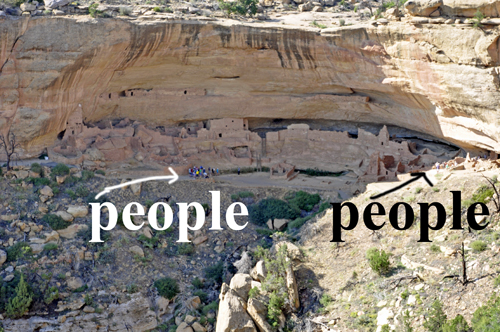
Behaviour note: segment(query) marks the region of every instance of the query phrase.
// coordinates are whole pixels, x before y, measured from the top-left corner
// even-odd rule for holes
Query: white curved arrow
[[[166,176],[156,176],[138,179],[128,182],[122,183],[118,185],[107,187],[101,192],[96,195],[94,199],[98,199],[101,196],[112,191],[113,190],[128,186],[133,184],[145,182],[149,181],[162,180],[170,180],[168,184],[171,184],[177,181],[179,177],[178,176],[176,172],[170,167],[168,168],[172,175]]]

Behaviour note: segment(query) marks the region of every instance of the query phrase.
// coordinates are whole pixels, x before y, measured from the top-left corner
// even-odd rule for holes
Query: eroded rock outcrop
[[[1,19],[0,132],[15,132],[22,142],[21,157],[37,156],[45,148],[51,146],[66,129],[68,120],[74,112],[81,110],[84,124],[107,118],[127,118],[161,125],[226,117],[299,119],[321,119],[390,124],[419,131],[469,148],[474,147],[498,151],[500,134],[497,114],[499,49],[497,44],[498,27],[491,27],[489,34],[469,26],[436,25],[432,28],[399,22],[376,27],[366,24],[317,31],[279,25],[243,23],[235,21],[204,22],[193,20],[177,21],[166,14],[167,21],[128,21],[117,19],[93,19],[89,17],[26,17]],[[100,151],[112,157],[114,146]],[[92,150],[86,152],[95,159],[103,158]],[[448,4],[445,0],[439,9],[446,12]]]

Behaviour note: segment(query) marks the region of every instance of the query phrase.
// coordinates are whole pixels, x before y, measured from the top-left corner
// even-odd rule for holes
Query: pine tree
[[[6,316],[13,318],[17,318],[21,317],[28,312],[30,306],[32,301],[32,296],[29,294],[27,284],[24,280],[24,276],[22,274],[20,280],[16,288],[16,295],[10,299],[6,307]]]

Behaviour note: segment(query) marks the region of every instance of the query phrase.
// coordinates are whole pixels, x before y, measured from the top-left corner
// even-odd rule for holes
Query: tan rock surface
[[[496,113],[499,96],[496,68],[500,61],[496,37],[499,33],[495,26],[488,36],[478,29],[448,25],[414,26],[401,21],[378,27],[363,23],[341,28],[316,29],[289,27],[280,23],[243,23],[230,20],[211,22],[169,22],[151,21],[142,23],[115,19],[95,20],[89,17],[44,17],[31,18],[23,16],[17,20],[2,20],[0,42],[4,51],[0,53],[1,72],[0,85],[0,132],[11,130],[22,140],[21,157],[37,156],[43,148],[51,146],[59,133],[66,129],[67,119],[79,108],[87,124],[109,116],[164,124],[244,115],[252,118],[323,119],[390,124],[413,129],[467,147],[473,146],[499,151],[500,128]],[[114,140],[109,150],[102,150],[107,158],[133,157],[120,140]],[[51,54],[50,58],[40,61],[40,54]],[[441,7],[445,12],[450,2],[445,1]],[[466,3],[456,0],[454,7]]]

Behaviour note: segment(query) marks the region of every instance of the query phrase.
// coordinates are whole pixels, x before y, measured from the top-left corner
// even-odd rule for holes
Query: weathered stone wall
[[[106,118],[129,118],[159,125],[219,118],[243,118],[323,119],[390,124],[423,132],[468,148],[473,146],[500,152],[500,129],[497,109],[499,76],[498,27],[486,27],[487,33],[469,26],[433,25],[412,25],[400,22],[377,27],[366,25],[318,30],[227,21],[223,22],[178,21],[131,22],[119,19],[94,19],[87,17],[9,17],[0,21],[0,132],[11,130],[22,140],[24,157],[34,156],[53,144],[58,134],[66,129],[67,119],[81,106],[84,124]]]

